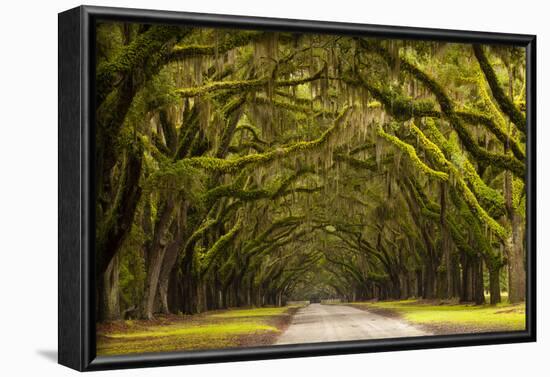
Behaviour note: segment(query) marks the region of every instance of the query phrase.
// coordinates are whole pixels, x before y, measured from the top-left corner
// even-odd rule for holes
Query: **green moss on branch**
[[[189,57],[200,56],[214,56],[217,54],[223,54],[235,48],[244,46],[251,42],[261,39],[266,34],[263,32],[246,31],[242,32],[239,32],[232,35],[228,38],[217,45],[175,45],[170,56],[170,60],[173,61],[181,60]]]
[[[411,145],[402,141],[398,137],[388,134],[380,126],[378,129],[378,135],[396,146],[408,155],[411,161],[414,165],[416,167],[427,175],[443,181],[448,181],[449,177],[448,173],[443,172],[435,170],[430,167],[420,160],[416,152],[415,148]]]
[[[502,112],[506,114],[510,119],[522,133],[526,134],[526,119],[523,113],[515,106],[513,102],[504,92],[499,83],[495,73],[488,59],[483,50],[483,46],[476,43],[473,47],[474,53],[492,92],[493,96]]]
[[[427,143],[429,147],[425,149],[436,158],[441,163],[445,165],[453,176],[455,180],[457,188],[462,194],[465,201],[470,209],[478,218],[482,222],[486,223],[497,235],[501,240],[505,240],[509,232],[489,215],[479,203],[476,196],[470,189],[461,175],[459,171],[453,164],[448,161],[436,144],[428,140],[424,134],[414,125],[410,128],[426,146]],[[477,175],[477,174],[471,165],[466,168],[466,177],[472,184],[477,193],[484,197],[491,195],[490,199],[495,200],[495,192],[491,192],[481,179]],[[432,123],[432,132],[437,135],[438,131]],[[441,134],[439,143],[443,142]],[[470,164],[467,161],[466,165]]]
[[[99,106],[122,79],[133,72],[139,67],[143,69],[149,66],[157,66],[165,64],[172,47],[178,40],[191,32],[191,29],[178,26],[167,26],[155,25],[139,36],[131,43],[122,49],[120,53],[110,60],[101,64],[97,67],[96,78],[97,106]],[[144,64],[147,60],[150,64]]]
[[[469,152],[477,159],[505,170],[509,170],[522,179],[525,179],[525,169],[524,162],[517,159],[513,156],[490,152],[480,147],[471,135],[454,109],[454,105],[450,98],[439,84],[427,74],[403,58],[396,57],[391,54],[378,43],[363,39],[359,39],[360,44],[365,50],[374,52],[381,56],[387,62],[389,66],[395,66],[398,58],[400,67],[426,86],[435,96],[440,106],[442,113],[457,133],[462,143]]]
[[[206,253],[202,256],[201,263],[201,269],[202,275],[209,270],[213,264],[214,261],[222,250],[226,248],[233,240],[242,227],[242,222],[240,218],[230,231],[225,234],[218,239]]]
[[[271,81],[271,77],[263,77],[263,78],[247,80],[233,81],[217,81],[209,83],[205,85],[191,88],[184,88],[174,91],[180,96],[186,98],[207,94],[214,91],[223,90],[230,90],[247,91],[259,89],[267,86]],[[278,80],[273,83],[274,87],[279,87],[296,86],[320,79],[326,70],[324,67],[316,73],[314,75],[298,79]]]
[[[350,107],[346,107],[335,120],[333,126],[326,131],[316,140],[299,142],[286,147],[282,147],[271,151],[259,154],[254,154],[232,159],[224,159],[209,157],[195,157],[189,158],[176,162],[176,164],[188,164],[192,166],[210,171],[215,171],[225,173],[235,173],[248,166],[253,165],[265,164],[280,159],[318,148],[327,142],[330,136],[337,131],[337,130],[344,121]]]

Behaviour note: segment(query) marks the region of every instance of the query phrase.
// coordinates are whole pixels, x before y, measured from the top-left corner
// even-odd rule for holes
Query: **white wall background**
[[[8,0],[2,3],[0,58],[0,305],[0,374],[7,376],[29,375],[52,376],[70,375],[74,372],[55,363],[57,343],[57,13],[78,5],[77,1],[59,0],[54,4],[49,2]],[[546,248],[550,243],[549,224],[550,200],[546,190],[549,186],[550,174],[545,174],[545,165],[550,162],[550,148],[544,148],[550,141],[550,129],[545,126],[549,116],[544,105],[550,102],[550,75],[549,71],[550,29],[549,9],[545,9],[546,1],[496,1],[462,0],[448,1],[398,0],[354,1],[350,0],[320,1],[274,0],[128,1],[121,0],[100,2],[89,0],[89,4],[244,15],[428,27],[538,34],[538,234],[538,295],[539,341],[535,344],[508,345],[385,353],[148,369],[98,373],[102,375],[145,376],[197,375],[206,376],[284,376],[299,374],[325,376],[348,374],[394,376],[467,376],[488,375],[501,376],[544,375],[549,370],[550,332],[547,317],[550,274],[543,275],[542,268],[550,263]]]

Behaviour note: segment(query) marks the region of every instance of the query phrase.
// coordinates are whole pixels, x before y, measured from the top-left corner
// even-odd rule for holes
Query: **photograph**
[[[481,43],[333,32],[298,32],[293,30],[129,21],[99,18],[92,24],[93,74],[91,140],[94,268],[93,307],[96,355],[102,356],[276,347],[294,345],[365,342],[386,339],[423,339],[454,335],[479,335],[527,332],[528,232],[528,53],[525,45]]]

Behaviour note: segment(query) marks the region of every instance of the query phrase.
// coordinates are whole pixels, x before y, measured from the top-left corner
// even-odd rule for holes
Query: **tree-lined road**
[[[280,345],[285,344],[308,343],[373,339],[421,336],[433,335],[418,329],[401,320],[386,317],[347,306],[339,305],[330,305],[312,304],[299,310],[294,317],[290,326],[279,338],[276,343]]]

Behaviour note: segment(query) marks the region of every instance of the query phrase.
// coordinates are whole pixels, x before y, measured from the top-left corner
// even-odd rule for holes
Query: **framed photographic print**
[[[81,371],[120,368],[535,341],[535,35],[459,31],[82,6],[59,14],[59,363]]]

